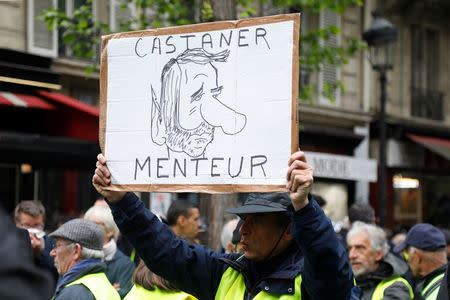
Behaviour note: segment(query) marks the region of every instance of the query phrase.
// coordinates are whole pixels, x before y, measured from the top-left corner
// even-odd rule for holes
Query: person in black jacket
[[[0,208],[0,234],[1,238],[0,243],[0,299],[17,300],[28,299],[44,300],[49,300],[55,287],[49,274],[36,267],[34,263],[31,251],[29,235],[26,230],[16,228],[12,221]]]
[[[251,194],[243,206],[229,211],[238,215],[244,220],[240,230],[244,254],[219,254],[201,245],[191,245],[177,238],[167,225],[161,223],[157,217],[145,208],[144,204],[132,193],[128,193],[108,190],[111,181],[105,158],[99,154],[93,181],[95,187],[108,201],[119,229],[132,243],[141,257],[149,268],[182,290],[202,300],[219,299],[244,299],[263,298],[269,296],[286,299],[349,299],[353,283],[353,277],[344,249],[337,239],[330,221],[313,199],[308,197],[313,180],[313,169],[307,162],[304,153],[300,151],[293,154],[288,162],[287,183],[288,193]]]
[[[50,252],[54,244],[54,240],[49,238],[44,232],[45,222],[45,209],[40,201],[30,200],[26,200],[20,202],[16,207],[14,213],[14,220],[17,227],[28,230],[30,238],[31,246],[35,265],[42,270],[51,274],[56,285],[58,274],[55,268],[53,259],[50,255]]]

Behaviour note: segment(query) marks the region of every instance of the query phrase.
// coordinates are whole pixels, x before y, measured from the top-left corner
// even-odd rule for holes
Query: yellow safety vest
[[[438,275],[430,281],[430,283],[422,290],[421,294],[424,298],[426,300],[436,300],[440,287],[440,283],[445,274],[445,272],[443,273]]]
[[[377,286],[372,296],[371,300],[379,300],[383,299],[384,295],[384,292],[388,287],[397,282],[402,282],[408,287],[410,294],[411,299],[415,298],[414,297],[414,294],[412,288],[408,282],[408,281],[401,277],[397,276],[388,279],[382,280]]]
[[[193,296],[183,292],[165,291],[155,286],[155,290],[148,290],[139,285],[135,284],[123,300],[134,300],[149,299],[156,300],[160,299],[169,300],[198,300]]]
[[[244,279],[242,274],[236,270],[228,266],[221,279],[218,289],[216,293],[215,300],[243,300],[245,291],[246,291]],[[269,293],[265,291],[261,291],[252,299],[257,300],[288,300],[292,299],[301,300],[301,291],[300,287],[301,283],[301,275],[298,275],[295,279],[295,293],[291,295],[287,294],[283,295],[274,295]]]
[[[104,273],[100,271],[100,273],[87,274],[72,282],[66,285],[65,288],[72,285],[81,284],[88,288],[94,296],[96,300],[120,300],[120,297],[118,293],[112,285]]]

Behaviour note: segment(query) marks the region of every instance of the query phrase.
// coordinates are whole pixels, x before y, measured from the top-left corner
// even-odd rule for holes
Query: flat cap
[[[97,224],[89,220],[77,218],[69,221],[65,223],[60,227],[49,235],[49,237],[54,238],[61,238],[72,241],[79,244],[83,247],[94,250],[102,250],[104,241],[104,232],[102,228]]]

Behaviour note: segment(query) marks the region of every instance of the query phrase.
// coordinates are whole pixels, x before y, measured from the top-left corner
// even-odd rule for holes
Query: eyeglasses
[[[44,228],[44,224],[40,223],[33,224],[25,223],[18,223],[19,226],[24,229],[29,229],[33,228],[43,230]]]

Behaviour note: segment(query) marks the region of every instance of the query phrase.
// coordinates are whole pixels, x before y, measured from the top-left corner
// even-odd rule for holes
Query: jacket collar
[[[261,290],[265,290],[273,294],[289,294],[289,291],[294,291],[295,280],[296,276],[300,274],[303,269],[304,262],[302,253],[294,242],[290,247],[275,257],[270,259],[259,262],[254,262],[244,257],[243,255],[234,261],[228,259],[222,258],[220,260],[232,268],[243,274],[247,291],[247,293],[255,295]]]

